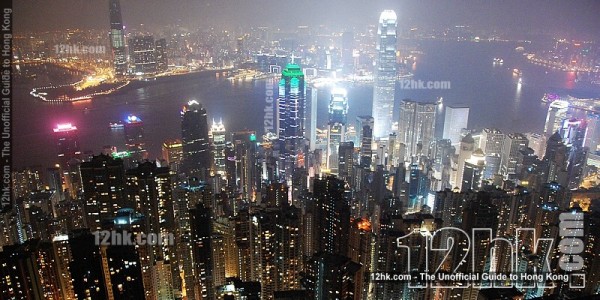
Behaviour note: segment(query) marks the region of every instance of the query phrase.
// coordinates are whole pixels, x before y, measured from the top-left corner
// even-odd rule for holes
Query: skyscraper
[[[377,36],[377,42],[376,47],[377,55],[375,63],[374,78],[373,101],[373,111],[374,125],[373,136],[376,138],[388,137],[391,132],[395,90],[396,74],[396,34],[397,18],[396,13],[392,10],[385,10],[380,14]]]
[[[346,253],[347,249],[348,236],[348,232],[350,225],[350,208],[347,200],[344,196],[344,182],[333,176],[328,177],[314,180],[315,214],[315,219],[319,221],[314,224],[315,251],[318,252],[322,251],[330,253]]]
[[[236,169],[235,177],[237,187],[244,200],[249,201],[254,201],[257,188],[257,181],[260,177],[256,166],[256,155],[257,151],[256,146],[256,134],[254,131],[246,130],[232,133],[232,140],[235,156],[234,154]]]
[[[309,149],[312,153],[316,148],[317,136],[316,137],[317,119],[317,111],[318,89],[313,86],[311,87],[307,87],[306,124],[306,131],[305,135],[308,140],[309,144]]]
[[[338,170],[339,178],[349,183],[351,182],[352,175],[352,171],[354,164],[354,142],[343,142],[339,144],[338,157]]]
[[[566,119],[569,106],[568,102],[560,100],[555,100],[549,106],[544,129],[544,133],[548,138],[552,135],[557,131],[559,131],[562,125],[564,119]]]
[[[586,123],[587,121],[587,127],[584,140],[584,146],[589,148],[592,153],[596,152],[600,143],[600,114],[596,113],[591,113],[590,111],[587,115]]]
[[[501,174],[507,178],[511,179],[517,174],[519,150],[528,147],[528,142],[527,138],[523,135],[519,133],[514,133],[506,136],[503,144],[503,148],[501,160]]]
[[[357,116],[356,126],[358,145],[360,148],[360,165],[366,167],[370,167],[372,160],[372,153],[373,155],[372,147],[373,133],[374,121],[373,117],[369,116]]]
[[[330,170],[332,174],[337,174],[338,150],[340,143],[344,142],[345,138],[348,107],[347,93],[346,89],[336,88],[331,91],[331,98],[329,106],[328,136],[327,141],[326,164],[326,168]]]
[[[103,220],[112,220],[118,210],[126,206],[125,191],[125,171],[122,159],[115,159],[106,155],[93,156],[91,161],[82,163],[80,167],[81,173],[83,192],[84,206],[87,227],[93,230],[101,230]]]
[[[131,54],[133,66],[133,71],[135,75],[143,75],[155,73],[157,70],[157,64],[154,38],[151,36],[137,36],[132,39],[130,44],[131,50]]]
[[[443,139],[450,139],[452,144],[456,144],[460,143],[461,139],[461,132],[463,128],[467,128],[468,123],[469,111],[469,107],[455,107],[450,106],[446,107],[444,123],[443,135]]]
[[[213,118],[213,122],[209,134],[209,140],[211,141],[212,161],[212,168],[215,173],[221,176],[225,176],[225,157],[226,135],[226,131],[222,119],[218,122],[215,122]]]
[[[134,115],[130,115],[126,118],[124,127],[125,141],[126,146],[131,155],[134,160],[141,160],[146,158],[145,140],[144,135],[143,123],[142,119]]]
[[[168,67],[167,50],[167,46],[166,39],[162,38],[155,41],[155,49],[156,69],[157,71],[162,72],[167,71]]]
[[[110,38],[113,57],[114,70],[116,76],[121,76],[127,74],[127,60],[125,46],[125,39],[124,28],[122,20],[121,9],[119,0],[110,0],[109,4],[110,24]]]
[[[400,115],[398,129],[399,141],[406,145],[407,156],[424,155],[428,155],[431,144],[435,139],[435,125],[437,106],[435,103],[421,103],[410,100],[402,100],[400,107]]]
[[[191,100],[183,108],[181,113],[182,117],[182,123],[183,161],[183,170],[191,175],[196,176],[203,180],[207,178],[207,172],[210,167],[210,155],[208,131],[207,117],[207,113],[200,103],[195,100]]]
[[[152,233],[165,237],[169,236],[174,233],[174,221],[171,176],[168,167],[158,167],[156,162],[147,161],[138,165],[136,169],[131,169],[126,172],[127,187],[126,191],[129,203],[134,203],[134,209],[145,216],[143,229],[145,234]],[[174,246],[168,243],[160,243],[156,245],[140,245],[145,251],[141,258],[144,286],[153,287],[146,290],[147,295],[162,296],[172,295],[171,271],[175,269],[174,260]]]
[[[279,167],[281,176],[287,179],[291,178],[293,168],[297,166],[298,162],[298,158],[302,153],[302,140],[304,135],[305,99],[306,93],[304,75],[299,65],[293,64],[288,64],[282,73],[281,79],[279,83],[278,104],[278,119],[279,137],[280,165]]]
[[[168,139],[163,143],[162,148],[162,157],[167,163],[170,169],[175,172],[178,172],[181,166],[183,159],[182,141],[179,139]]]
[[[71,123],[66,123],[64,124],[58,124],[56,128],[53,129],[56,139],[58,159],[64,181],[65,188],[70,190],[72,195],[76,195],[75,194],[80,182],[78,168],[81,158],[81,154],[79,140],[77,132],[77,127],[72,125]]]
[[[213,229],[210,210],[200,203],[198,203],[195,208],[190,210],[190,214],[191,240],[193,245],[192,250],[197,283],[200,283],[201,295],[201,299],[214,299],[213,266],[212,233]]]

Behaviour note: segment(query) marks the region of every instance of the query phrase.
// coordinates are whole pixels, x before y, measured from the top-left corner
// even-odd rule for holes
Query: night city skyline
[[[432,1],[257,1],[59,0],[50,2],[19,1],[3,4],[0,25],[0,95],[2,183],[0,203],[0,299],[137,300],[390,300],[595,299],[600,297],[600,192],[600,1]]]

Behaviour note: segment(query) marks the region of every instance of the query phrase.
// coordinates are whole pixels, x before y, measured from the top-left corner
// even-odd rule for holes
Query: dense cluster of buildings
[[[507,133],[490,127],[477,132],[468,129],[469,107],[445,107],[442,137],[435,134],[440,104],[404,99],[394,108],[396,73],[396,13],[386,10],[379,19],[372,113],[348,120],[349,95],[343,88],[333,88],[329,99],[326,134],[317,140],[315,87],[309,87],[300,64],[286,63],[278,82],[274,131],[261,136],[254,130],[228,131],[222,120],[211,122],[202,103],[192,99],[181,110],[181,136],[164,142],[160,160],[148,161],[142,120],[131,114],[123,124],[124,152],[105,149],[101,155],[83,153],[74,124],[63,124],[54,129],[59,164],[51,168],[30,168],[14,173],[15,204],[0,216],[0,299],[484,299],[534,299],[553,295],[569,299],[597,293],[600,286],[600,233],[592,230],[600,219],[595,208],[600,191],[579,188],[600,163],[597,152],[600,141],[600,118],[591,112],[582,120],[569,115],[568,104],[557,102],[550,105],[544,133]],[[164,42],[145,36],[130,41],[134,66],[127,66],[119,1],[111,1],[111,39],[115,70],[119,75],[134,67],[135,72],[152,73],[161,68]],[[565,283],[548,281],[529,285],[513,282],[506,288],[457,282],[450,289],[424,281],[419,273],[437,273],[443,273],[508,273],[584,275]],[[556,246],[567,235],[560,224],[565,213],[583,216],[582,250],[577,253],[583,267],[577,270],[563,268],[564,246]],[[97,234],[102,231],[175,237],[171,243],[99,243]],[[383,275],[410,275],[406,280],[385,280]],[[460,235],[478,228],[491,231],[487,234]],[[265,57],[265,65],[277,64],[277,56]],[[430,250],[435,249],[451,249],[447,256]],[[399,120],[393,120],[393,111],[399,111]]]

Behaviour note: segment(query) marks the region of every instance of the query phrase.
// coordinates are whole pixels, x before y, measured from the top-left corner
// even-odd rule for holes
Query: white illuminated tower
[[[329,106],[328,136],[327,140],[326,163],[326,168],[330,170],[332,174],[337,174],[338,168],[338,150],[340,143],[345,142],[345,136],[347,119],[348,107],[347,90],[340,88],[334,88],[331,92],[331,98]]]
[[[469,107],[455,107],[450,106],[446,107],[444,123],[443,134],[443,139],[450,139],[452,144],[456,145],[462,141],[461,133],[462,129],[467,128],[468,123],[469,111]]]
[[[556,132],[560,130],[563,122],[567,117],[568,107],[569,109],[569,102],[560,100],[555,100],[549,106],[544,129],[544,134],[548,137],[552,135]]]
[[[209,132],[209,139],[211,143],[212,157],[212,168],[215,173],[223,177],[225,176],[225,158],[226,136],[226,131],[222,119],[218,123],[213,119],[212,125]]]
[[[379,138],[388,137],[391,132],[394,101],[396,74],[396,43],[397,39],[396,34],[397,20],[396,13],[392,10],[386,10],[381,13],[378,26],[377,41],[376,47],[377,53],[377,57],[375,63],[374,78],[373,101],[373,106],[374,130],[373,134],[375,138]]]
[[[400,115],[398,129],[398,133],[399,141],[405,144],[408,156],[427,155],[432,142],[435,141],[435,124],[437,107],[437,103],[421,103],[407,99],[400,102]]]

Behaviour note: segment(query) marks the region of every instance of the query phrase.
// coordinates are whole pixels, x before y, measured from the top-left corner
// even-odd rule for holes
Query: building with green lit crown
[[[305,99],[306,91],[304,75],[299,65],[295,64],[288,64],[282,73],[278,91],[278,120],[279,156],[280,160],[279,171],[280,176],[287,179],[291,178],[293,168],[302,164],[304,155],[304,151],[302,147],[305,128]]]

